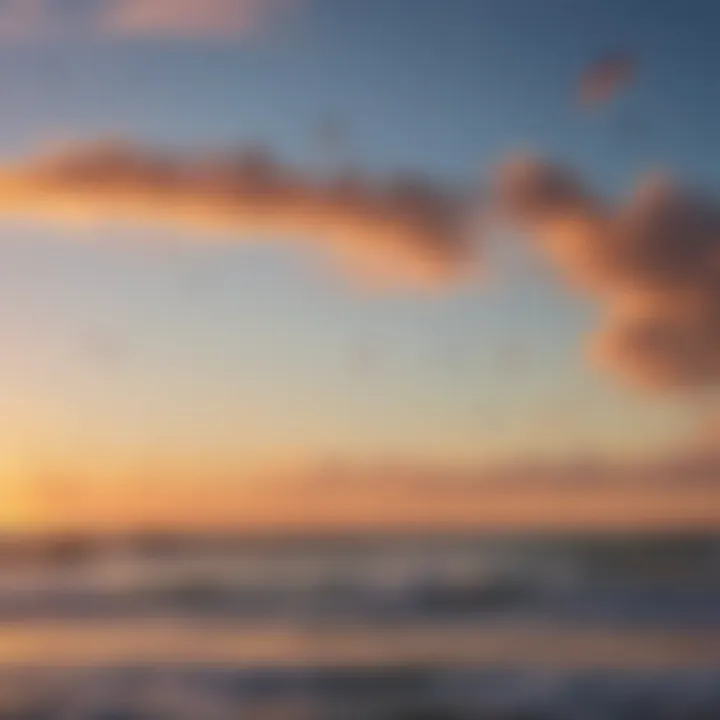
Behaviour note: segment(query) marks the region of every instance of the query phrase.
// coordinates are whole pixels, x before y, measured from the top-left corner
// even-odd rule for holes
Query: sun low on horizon
[[[446,528],[534,529],[711,527],[720,521],[720,170],[714,146],[720,121],[720,88],[708,68],[720,64],[716,33],[720,10],[713,2],[641,2],[454,0],[104,0],[4,0],[0,13],[0,530],[34,529],[217,528],[236,530]]]

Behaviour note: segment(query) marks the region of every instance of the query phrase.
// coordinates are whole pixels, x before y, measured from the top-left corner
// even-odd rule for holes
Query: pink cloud
[[[61,0],[4,0],[0,5],[0,37],[11,40],[72,36],[110,37],[118,39],[159,38],[182,40],[230,40],[248,37],[291,9],[304,0],[89,0],[76,6],[68,6]]]
[[[115,0],[108,4],[105,12],[99,17],[98,24],[100,30],[119,37],[164,37],[180,39],[206,38],[211,39],[230,39],[247,36],[281,13],[287,11],[292,4],[292,0]]]

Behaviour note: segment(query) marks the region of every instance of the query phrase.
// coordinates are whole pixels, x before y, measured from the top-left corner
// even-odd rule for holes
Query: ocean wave
[[[288,667],[252,668],[178,666],[131,666],[110,668],[17,670],[0,672],[0,717],[18,720],[60,719],[87,720],[224,720],[236,718],[303,720],[317,719],[338,720],[534,720],[710,720],[720,713],[720,671],[704,669],[656,673],[569,672],[557,673],[517,668],[374,667],[370,668],[334,667],[303,669]]]
[[[720,542],[715,538],[614,538],[529,541],[520,539],[456,538],[416,539],[346,539],[344,543],[324,545],[308,540],[298,543],[189,539],[120,546],[108,544],[90,551],[80,542],[67,540],[49,554],[44,544],[14,556],[14,567],[0,578],[0,623],[67,618],[197,617],[255,621],[292,619],[301,622],[361,622],[370,623],[482,621],[533,617],[561,623],[605,623],[617,625],[720,626]],[[5,547],[5,563],[11,554]]]

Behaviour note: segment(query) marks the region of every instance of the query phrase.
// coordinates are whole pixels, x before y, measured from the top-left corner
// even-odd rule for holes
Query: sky
[[[338,467],[393,483],[393,470],[476,473],[488,468],[557,466],[598,458],[611,464],[660,456],[691,438],[720,379],[718,364],[691,374],[693,382],[648,390],[589,358],[588,347],[622,291],[577,292],[548,257],[520,238],[527,226],[483,234],[482,252],[462,254],[463,269],[455,277],[456,246],[418,226],[421,214],[390,204],[399,268],[409,248],[423,247],[422,270],[432,273],[430,285],[385,278],[379,283],[338,263],[334,242],[315,242],[307,235],[339,236],[352,227],[354,248],[379,245],[378,197],[385,179],[406,174],[465,202],[488,196],[498,168],[522,153],[578,174],[594,200],[566,191],[567,214],[594,221],[650,173],[666,172],[676,183],[711,197],[720,191],[716,133],[720,123],[718,5],[710,0],[544,0],[273,0],[153,1],[7,0],[0,5],[0,393],[0,466],[8,522],[50,522],[86,501],[85,517],[134,513],[145,519],[192,518],[199,487],[213,496],[223,518],[228,496],[238,497],[228,515],[240,523],[278,503],[271,492],[259,511],[244,495],[265,492],[268,477],[311,478]],[[255,212],[252,197],[238,211],[193,178],[202,161],[248,147],[265,149],[293,178],[269,189],[272,243],[245,218]],[[633,76],[615,78],[607,97],[589,107],[578,99],[584,72],[614,52],[632,57]],[[164,186],[150,177],[152,151],[182,160],[183,183],[174,202],[163,201]],[[346,209],[315,188],[349,168],[368,184]],[[104,143],[115,151],[84,150],[100,157],[89,190],[71,176],[73,156],[87,143]],[[700,347],[706,356],[720,307],[711,279]],[[89,208],[92,223],[64,216],[69,194],[74,207]],[[717,240],[720,222],[703,220],[696,235]],[[696,262],[681,279],[683,289],[695,284]]]

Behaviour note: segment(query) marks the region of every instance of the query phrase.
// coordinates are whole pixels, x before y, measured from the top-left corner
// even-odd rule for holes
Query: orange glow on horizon
[[[472,529],[552,531],[594,529],[619,530],[631,529],[714,527],[720,520],[720,487],[683,487],[682,483],[649,493],[647,485],[569,487],[525,486],[520,493],[511,481],[508,486],[479,483],[463,490],[413,487],[391,479],[378,483],[343,485],[342,478],[314,481],[301,473],[293,477],[270,476],[252,481],[180,481],[176,479],[115,482],[76,483],[59,481],[4,483],[0,526],[10,529],[97,532],[139,529],[210,531],[279,531],[468,530]]]

